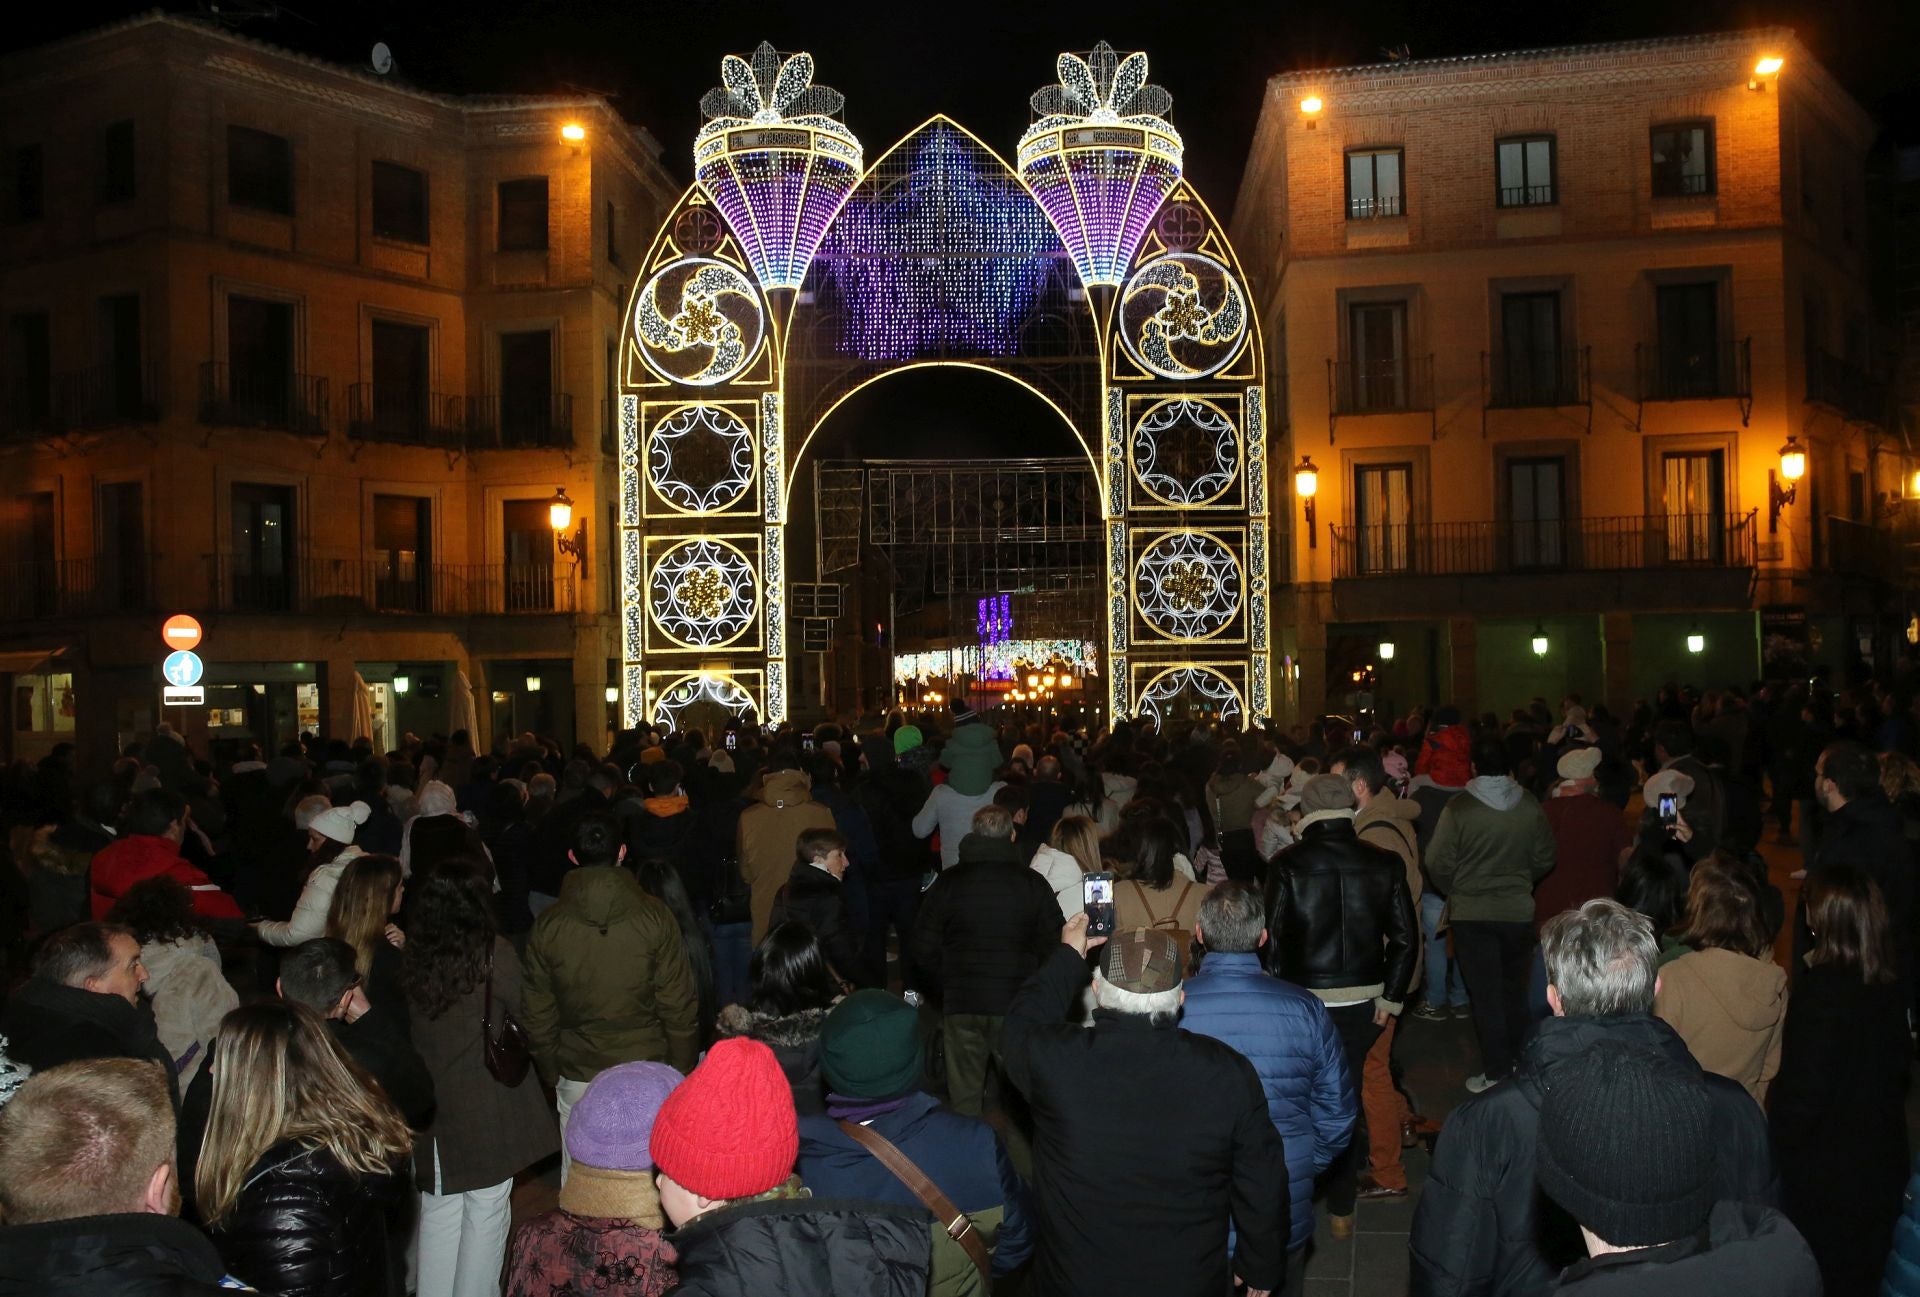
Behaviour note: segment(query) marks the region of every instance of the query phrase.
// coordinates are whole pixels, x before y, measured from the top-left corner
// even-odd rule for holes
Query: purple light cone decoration
[[[811,54],[800,53],[784,58],[763,41],[749,61],[729,54],[722,60],[723,85],[707,92],[700,105],[707,122],[696,137],[694,153],[696,181],[727,221],[764,289],[798,288],[828,226],[861,177],[864,159],[860,142],[837,117],[845,101],[838,92],[812,83],[814,64]]]
[[[1183,142],[1166,118],[1172,99],[1164,89],[1147,84],[1147,56],[1139,51],[1122,58],[1103,40],[1085,60],[1068,52],[1058,56],[1059,83],[1039,90],[1030,100],[1038,119],[1020,139],[1017,169],[1062,237],[1084,285],[1121,283],[1150,221],[1181,174]]]

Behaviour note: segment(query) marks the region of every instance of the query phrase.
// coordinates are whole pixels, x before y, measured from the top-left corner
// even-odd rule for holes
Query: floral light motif
[[[1173,607],[1181,612],[1198,612],[1204,610],[1217,592],[1218,582],[1205,566],[1196,562],[1186,561],[1171,564],[1163,581],[1163,587]]]
[[[1218,261],[1199,253],[1173,253],[1147,263],[1130,278],[1120,296],[1120,337],[1129,355],[1150,372],[1162,378],[1181,380],[1203,377],[1218,371],[1232,359],[1248,327],[1246,300],[1235,277]]]
[[[1021,175],[1060,233],[1085,284],[1119,284],[1152,218],[1180,176],[1185,146],[1166,118],[1172,98],[1163,88],[1147,84],[1147,56],[1139,51],[1122,58],[1103,40],[1086,58],[1063,52],[1056,61],[1057,82],[1031,96],[1036,121],[1021,138],[1017,161]]]
[[[734,640],[753,623],[757,612],[754,571],[743,554],[725,541],[702,536],[676,544],[653,560],[648,582],[650,609],[656,625],[681,645],[700,648],[715,647]]]
[[[659,375],[672,381],[704,386],[722,383],[738,374],[759,349],[764,326],[757,293],[752,282],[738,269],[717,260],[689,258],[665,266],[640,289],[634,309],[635,333],[643,358]]]
[[[761,284],[769,289],[798,287],[828,225],[860,178],[864,155],[857,137],[836,117],[845,103],[841,93],[813,83],[814,59],[804,52],[784,58],[764,41],[747,60],[730,54],[722,62],[722,85],[709,91],[700,102],[706,121],[695,139],[696,182],[725,217]]]
[[[674,597],[689,614],[698,620],[711,621],[719,617],[732,597],[732,590],[720,568],[712,565],[690,569],[676,589]]]

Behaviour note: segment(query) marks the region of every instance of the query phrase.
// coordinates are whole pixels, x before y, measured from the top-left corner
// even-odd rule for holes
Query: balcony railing
[[[1388,194],[1375,197],[1350,197],[1348,201],[1348,219],[1358,220],[1397,217],[1403,214],[1402,197],[1398,194]]]
[[[1746,568],[1754,564],[1754,513],[1729,515],[1688,514],[1487,522],[1393,524],[1331,528],[1336,580],[1413,575],[1499,575],[1544,572],[1610,572],[1677,567]]]
[[[1831,407],[1849,420],[1891,427],[1889,416],[1889,385],[1843,359],[1811,347],[1806,354],[1806,402]]]
[[[59,375],[57,400],[59,420],[65,429],[103,429],[141,423],[156,423],[162,418],[161,368],[156,361],[129,367],[102,367]]]
[[[208,362],[201,366],[200,422],[213,426],[267,428],[309,435],[325,435],[329,422],[329,390],[327,378],[290,372],[237,370],[223,362]]]
[[[491,395],[469,398],[469,444],[476,449],[513,448],[571,447],[573,443],[573,416],[571,394],[559,393],[546,400],[529,400]]]
[[[348,435],[356,440],[457,449],[465,445],[465,403],[462,398],[400,386],[359,383],[350,386]]]
[[[1498,203],[1501,208],[1509,208],[1552,205],[1556,202],[1555,189],[1552,183],[1512,187],[1501,187],[1498,192]]]
[[[144,561],[124,562],[111,559],[88,558],[17,563],[0,565],[0,619],[15,621],[40,618],[146,612],[153,608],[151,563]]]
[[[1430,355],[1375,361],[1328,360],[1328,368],[1331,400],[1334,412],[1340,415],[1358,415],[1430,410],[1433,405],[1433,359]]]
[[[575,610],[575,581],[570,568],[548,564],[425,565],[398,559],[308,557],[269,569],[233,556],[221,556],[217,562],[213,605],[218,611],[334,615],[414,615],[455,616],[569,613]]]
[[[1546,408],[1582,405],[1588,401],[1589,350],[1581,346],[1542,351],[1500,350],[1482,353],[1483,395],[1485,408]]]

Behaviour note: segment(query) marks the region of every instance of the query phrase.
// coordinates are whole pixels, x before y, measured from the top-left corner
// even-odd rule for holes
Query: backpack
[[[1180,968],[1184,971],[1189,967],[1193,937],[1190,929],[1179,927],[1179,914],[1189,893],[1195,885],[1192,881],[1184,881],[1168,915],[1159,918],[1149,898],[1149,890],[1136,880],[1124,880],[1135,888],[1142,907],[1146,912],[1149,922],[1143,926],[1149,929],[1167,932],[1176,942]]]

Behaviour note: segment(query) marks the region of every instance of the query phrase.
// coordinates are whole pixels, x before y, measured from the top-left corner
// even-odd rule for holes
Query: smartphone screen
[[[1083,909],[1088,918],[1088,936],[1109,936],[1114,930],[1114,917],[1113,898],[1114,876],[1111,872],[1096,872],[1083,875]]]
[[[1365,740],[1365,732],[1363,728],[1357,727],[1352,731],[1352,737],[1354,744],[1359,745],[1364,744]]]
[[[802,736],[802,747],[803,751],[813,751],[815,747],[815,740],[813,734],[806,734]]]
[[[1659,797],[1658,812],[1661,819],[1666,822],[1672,822],[1677,816],[1676,796],[1672,794],[1664,794]]]
[[[728,731],[725,735],[725,748],[730,751],[737,749],[737,733],[733,731]]]

